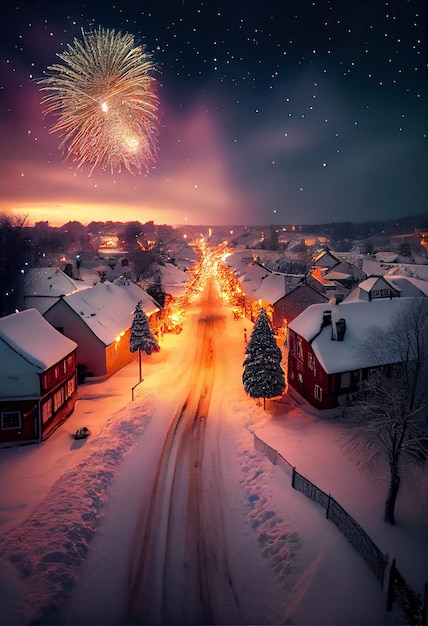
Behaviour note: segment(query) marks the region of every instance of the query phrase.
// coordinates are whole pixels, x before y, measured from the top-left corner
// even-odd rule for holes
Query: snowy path
[[[133,489],[137,483],[139,503],[134,503],[134,513],[119,479],[117,507],[135,516],[125,537],[117,538],[121,548],[110,550],[118,512],[110,511],[92,561],[90,554],[75,592],[65,608],[62,621],[69,623],[175,623],[240,624],[283,620],[283,603],[287,597],[262,554],[255,534],[249,526],[239,467],[229,441],[233,407],[223,404],[222,391],[229,376],[228,359],[224,354],[226,317],[231,314],[222,304],[214,290],[207,290],[206,299],[188,315],[188,337],[192,338],[192,348],[184,363],[179,358],[177,365],[183,373],[175,386],[175,401],[165,404],[161,397],[151,411],[150,424],[145,434],[144,451],[139,450],[138,472],[143,477],[140,484],[134,478]],[[103,569],[122,563],[114,579],[107,582],[115,591],[114,601],[106,603],[104,575],[97,581],[93,571],[100,569],[100,561]],[[247,525],[248,543],[243,549],[242,534]],[[236,502],[236,494],[240,489],[243,502]],[[154,424],[156,429],[154,441],[149,437]],[[161,422],[165,428],[163,436],[159,436]],[[150,462],[145,454],[150,444]],[[75,602],[78,597],[84,600],[79,604]],[[263,580],[255,580],[255,572]],[[296,535],[289,533],[294,543]],[[129,461],[135,467],[135,458]]]
[[[218,623],[216,606],[223,606],[228,591],[234,594],[227,562],[222,511],[218,517],[218,524],[211,524],[210,532],[206,532],[205,520],[209,512],[209,502],[204,502],[203,475],[205,437],[216,362],[214,334],[219,331],[223,317],[212,315],[211,288],[200,317],[195,341],[197,349],[190,371],[192,386],[181,407],[171,420],[159,462],[144,531],[134,542],[135,558],[130,587],[130,618],[133,623]],[[209,499],[221,510],[220,486],[215,484],[217,494]],[[221,603],[213,600],[213,592],[220,584]],[[217,572],[219,561],[226,568],[221,573]],[[239,621],[236,611],[234,621]],[[218,552],[220,559],[213,558]],[[229,607],[228,616],[232,615]]]

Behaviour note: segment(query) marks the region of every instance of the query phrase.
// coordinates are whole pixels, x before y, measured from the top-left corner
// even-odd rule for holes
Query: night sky
[[[11,210],[27,216],[30,224],[44,219],[54,226],[69,222],[152,220],[159,224],[303,224],[391,219],[428,211],[427,0],[140,0],[134,2],[105,0],[36,2],[8,0],[2,8],[0,44],[0,211]],[[136,44],[144,44],[159,69],[159,153],[154,167],[142,175],[98,170],[89,177],[89,168],[76,173],[75,165],[64,158],[44,116],[37,79],[42,78],[48,66],[59,61],[56,56],[85,31],[102,27],[133,33]]]

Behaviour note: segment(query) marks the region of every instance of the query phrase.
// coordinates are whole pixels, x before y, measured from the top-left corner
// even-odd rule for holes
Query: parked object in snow
[[[75,434],[75,438],[76,440],[81,439],[85,439],[91,434],[89,429],[87,427],[78,428]]]

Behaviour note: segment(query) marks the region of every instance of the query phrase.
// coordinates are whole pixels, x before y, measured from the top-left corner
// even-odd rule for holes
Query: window
[[[319,385],[315,385],[314,390],[314,395],[317,400],[322,401],[322,389]]]
[[[299,382],[303,384],[303,376],[299,371],[298,376],[298,378]]]
[[[66,374],[66,373],[71,371],[73,367],[73,356],[70,356],[63,360],[63,373]]]
[[[64,397],[64,389],[62,386],[53,396],[53,404],[54,412],[56,412],[64,403],[65,398]]]
[[[21,415],[20,411],[8,411],[1,413],[1,418],[2,430],[15,429],[21,428]]]
[[[372,291],[372,298],[387,298],[391,297],[391,293],[390,289],[376,289]]]
[[[311,352],[308,352],[307,359],[307,365],[310,370],[313,369],[313,356]]]
[[[297,347],[296,345],[297,350],[296,355],[299,360],[303,360],[303,350],[302,341],[299,339],[297,339]]]
[[[42,405],[42,422],[45,423],[51,418],[52,414],[52,400],[53,399],[49,398]]]
[[[41,385],[43,390],[46,390],[48,387],[48,375],[45,373],[44,372],[41,376]]]
[[[73,376],[72,378],[67,381],[67,398],[68,398],[74,393],[75,389],[75,377]]]

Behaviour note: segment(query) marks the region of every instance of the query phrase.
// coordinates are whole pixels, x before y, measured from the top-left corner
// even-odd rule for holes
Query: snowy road
[[[157,470],[144,530],[134,542],[135,553],[131,576],[129,610],[130,621],[140,623],[218,623],[227,606],[227,617],[239,624],[239,611],[228,564],[219,465],[218,459],[212,446],[206,447],[207,421],[215,419],[210,413],[210,403],[216,368],[220,367],[220,360],[216,358],[216,337],[224,326],[224,317],[213,312],[214,288],[210,283],[202,307],[195,338],[196,349],[194,361],[188,373],[193,385],[177,413],[171,419]],[[217,467],[217,472],[204,477],[203,468],[207,462]],[[209,491],[202,483],[212,478]]]
[[[210,283],[186,315],[186,327],[180,340],[189,342],[183,354],[175,352],[168,361],[164,393],[159,389],[159,380],[144,382],[143,394],[151,416],[144,438],[139,441],[138,452],[131,455],[127,462],[132,468],[124,471],[124,475],[133,473],[132,490],[119,476],[100,536],[84,567],[75,591],[64,607],[60,623],[242,624],[260,622],[276,623],[283,620],[283,604],[287,597],[263,553],[248,519],[249,508],[247,496],[242,486],[242,468],[236,455],[234,438],[242,426],[234,423],[233,407],[230,403],[230,385],[242,395],[242,386],[231,371],[231,362],[236,368],[236,351],[230,351],[231,339],[226,332],[231,311],[223,305],[215,283]],[[118,536],[116,521],[124,510],[127,516],[126,532]],[[107,583],[114,592],[110,599],[106,591]],[[110,577],[104,580],[107,569]]]

